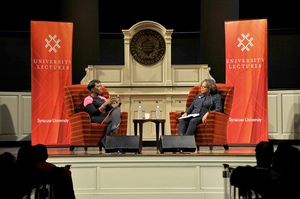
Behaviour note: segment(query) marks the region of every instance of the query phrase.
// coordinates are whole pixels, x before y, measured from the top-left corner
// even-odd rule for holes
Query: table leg
[[[163,122],[162,121],[161,126],[162,135],[164,135],[164,133],[165,127],[164,129],[165,123]],[[159,139],[158,145],[160,145],[161,144]],[[159,148],[158,147],[158,149],[159,149]]]
[[[139,123],[139,129],[140,141],[140,145],[142,148],[143,144],[142,142],[143,132],[143,123]]]
[[[134,122],[134,135],[137,136],[137,124],[138,123]]]
[[[159,123],[158,122],[154,123],[156,124],[156,142],[157,150],[159,150]]]

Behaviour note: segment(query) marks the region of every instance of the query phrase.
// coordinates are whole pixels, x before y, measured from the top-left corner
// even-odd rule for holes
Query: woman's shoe
[[[118,127],[110,132],[112,133],[110,134],[116,134],[114,135],[118,134],[119,130],[119,127]]]

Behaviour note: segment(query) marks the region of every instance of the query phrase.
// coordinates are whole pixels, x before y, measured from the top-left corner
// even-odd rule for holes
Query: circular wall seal
[[[166,44],[165,46],[165,41],[162,35],[156,31],[151,29],[144,29],[135,34],[132,38],[130,44],[130,50],[131,54],[135,60],[141,64],[146,65],[153,65],[160,61],[164,56],[165,52]]]

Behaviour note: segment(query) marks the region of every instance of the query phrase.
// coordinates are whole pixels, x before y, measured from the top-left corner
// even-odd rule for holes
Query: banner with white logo
[[[70,145],[70,140],[71,130],[64,101],[64,86],[72,84],[72,52],[73,30],[73,23],[35,21],[31,21],[31,102],[31,117],[32,121],[31,124],[32,132],[31,136],[32,144],[35,145],[40,143],[46,145]]]
[[[268,36],[267,31],[267,19],[262,19],[260,20],[254,20],[232,21],[225,22],[225,39],[226,61],[226,84],[234,85],[234,98],[231,113],[228,124],[228,144],[256,144],[262,141],[268,141],[268,99],[267,95],[268,89],[268,61],[267,40]]]

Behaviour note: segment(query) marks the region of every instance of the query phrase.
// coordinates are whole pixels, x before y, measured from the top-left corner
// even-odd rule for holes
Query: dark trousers
[[[107,130],[105,136],[102,140],[101,142],[102,142],[105,147],[106,140],[106,136],[109,136],[114,129],[118,128],[121,122],[121,111],[120,107],[115,107],[114,109],[104,122],[104,124],[108,124]]]
[[[202,123],[202,117],[190,117],[192,118],[179,119],[178,131],[178,135],[193,135],[195,132],[198,124]]]

